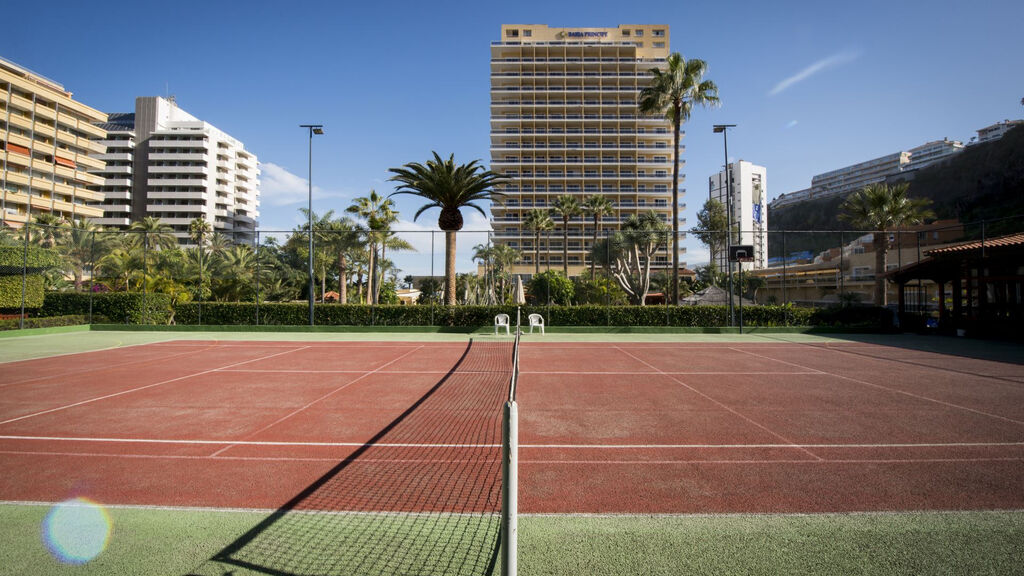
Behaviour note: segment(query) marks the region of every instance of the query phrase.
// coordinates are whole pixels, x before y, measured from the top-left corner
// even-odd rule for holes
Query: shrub
[[[23,274],[27,274],[24,284],[25,307],[34,309],[43,306],[43,293],[45,281],[41,273],[46,270],[61,266],[61,256],[55,251],[29,245],[27,252],[24,247],[12,246],[0,246],[0,309],[20,309],[22,305]]]
[[[82,315],[67,315],[63,316],[24,318],[24,328],[39,328],[65,326],[72,326],[89,324],[89,317]],[[20,329],[21,325],[18,319],[4,319],[0,320],[0,331]],[[106,321],[105,317],[93,316],[93,323],[100,323]]]
[[[574,292],[572,281],[556,270],[548,270],[539,274],[534,275],[530,281],[528,289],[530,304],[536,304],[570,305]]]
[[[111,292],[94,294],[69,292],[46,292],[42,307],[39,311],[39,316],[90,315],[90,299],[92,316],[101,315],[113,323],[134,324],[167,324],[172,310],[172,296],[160,293],[144,293]]]

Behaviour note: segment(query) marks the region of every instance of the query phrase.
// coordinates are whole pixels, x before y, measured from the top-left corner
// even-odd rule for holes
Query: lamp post
[[[313,238],[312,185],[312,142],[314,134],[319,135],[324,134],[323,125],[319,124],[304,124],[299,126],[309,129],[309,154],[308,189],[308,209],[307,213],[308,219],[309,245],[308,270],[309,284],[309,326],[314,325],[315,282],[313,271],[313,258],[314,242]]]
[[[728,263],[728,281],[729,303],[730,326],[735,326],[735,313],[733,299],[734,295],[733,278],[733,267],[730,252],[732,241],[732,223],[733,219],[732,206],[732,182],[730,166],[728,160],[727,129],[737,126],[734,124],[717,124],[713,126],[713,133],[723,133],[725,161],[726,185],[727,231],[727,244],[726,259]]]

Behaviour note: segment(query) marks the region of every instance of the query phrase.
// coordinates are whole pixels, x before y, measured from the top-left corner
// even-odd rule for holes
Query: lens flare
[[[84,564],[96,558],[106,547],[110,535],[112,523],[106,510],[99,504],[86,498],[79,497],[59,503],[52,507],[44,519],[42,526],[42,539],[51,554],[60,562],[76,565]]]

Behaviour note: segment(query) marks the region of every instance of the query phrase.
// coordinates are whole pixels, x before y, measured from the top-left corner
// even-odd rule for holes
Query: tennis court
[[[81,496],[105,505],[259,510],[265,517],[195,568],[193,573],[222,573],[225,566],[269,573],[384,573],[405,570],[475,574],[493,572],[497,556],[501,491],[501,407],[508,395],[512,339],[475,335],[462,341],[301,341],[173,340],[0,364],[0,501],[54,503]],[[605,515],[784,513],[956,510],[1010,510],[1024,508],[1024,378],[1020,363],[865,342],[816,339],[683,342],[581,342],[552,335],[527,339],[521,346],[519,385],[519,511],[524,514]],[[348,552],[324,559],[341,541]]]

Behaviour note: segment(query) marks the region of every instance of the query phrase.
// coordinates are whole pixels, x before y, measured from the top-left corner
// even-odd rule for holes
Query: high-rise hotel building
[[[654,210],[669,226],[671,222],[672,137],[671,124],[662,116],[641,116],[638,112],[639,92],[650,83],[652,68],[664,68],[669,51],[669,28],[664,25],[622,25],[616,28],[550,28],[545,25],[502,25],[500,40],[491,44],[491,169],[511,179],[498,189],[507,196],[491,208],[495,242],[520,250],[523,257],[513,273],[534,273],[534,234],[522,222],[531,209],[549,210],[555,197],[570,193],[581,200],[600,193],[611,201],[615,210],[602,218],[602,237],[616,230],[631,215]],[[593,218],[585,214],[569,220],[568,260],[571,275],[578,275],[588,264],[593,232]],[[541,236],[540,267],[562,268],[562,220],[555,218],[556,229]],[[657,258],[653,265],[664,268],[671,266],[670,245]]]
[[[145,217],[156,217],[172,228],[180,243],[190,244],[189,225],[197,217],[209,222],[213,231],[227,235],[235,242],[250,243],[254,240],[259,206],[259,173],[256,156],[245,149],[242,142],[179,108],[174,100],[160,97],[141,97],[136,99],[135,113],[113,113],[104,127],[108,132],[105,178],[102,224],[122,228]]]
[[[104,162],[97,156],[105,152],[105,147],[98,142],[106,136],[105,131],[93,124],[107,120],[107,115],[72,99],[72,94],[57,83],[8,61],[0,59],[0,227],[19,228],[40,213],[53,214],[68,220],[102,216],[102,209],[86,204],[102,200],[102,193],[91,189],[103,184],[103,178],[90,172],[104,168]]]

